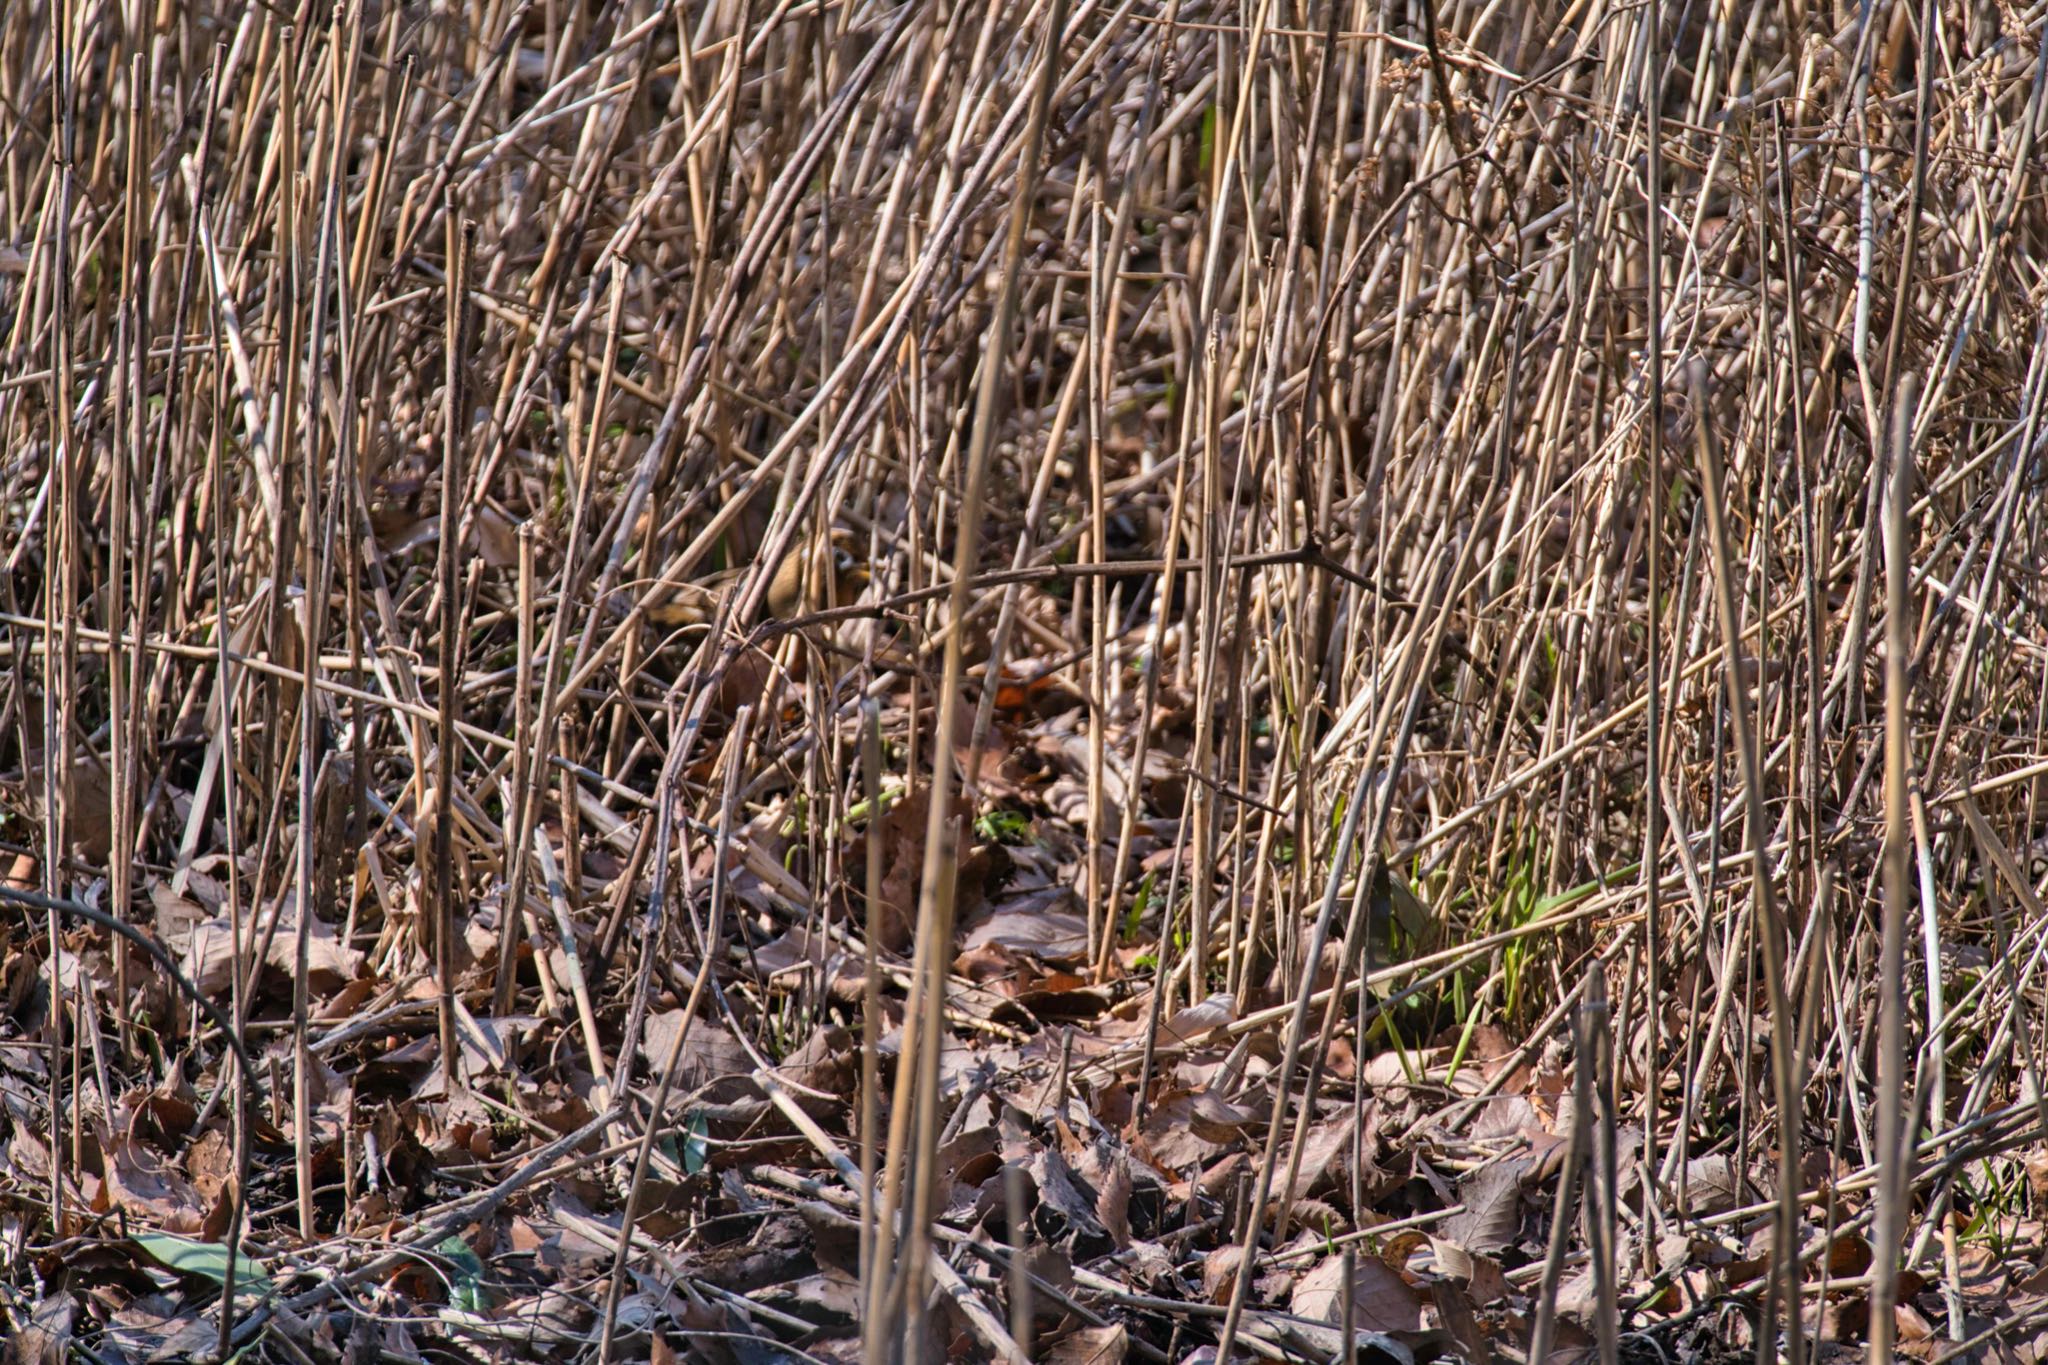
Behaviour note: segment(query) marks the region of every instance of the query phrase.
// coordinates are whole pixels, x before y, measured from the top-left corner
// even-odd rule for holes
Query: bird
[[[768,639],[743,631],[729,642],[738,647],[713,665],[711,704],[716,714],[732,716],[742,704],[760,704],[765,696],[779,695],[777,679],[797,681],[810,676],[823,660],[858,659],[836,643],[830,624],[804,621],[816,612],[854,603],[872,577],[851,533],[837,528],[825,542],[809,539],[786,555],[772,574],[762,604],[763,622],[780,625],[811,646],[786,655],[782,646],[790,642],[773,631]],[[646,617],[654,626],[677,632],[662,650],[678,658],[692,649],[677,636],[701,630],[717,620],[722,602],[736,590],[746,568],[723,571],[704,580],[679,586],[666,601],[647,607]],[[836,663],[829,670],[835,677],[844,670]],[[728,618],[728,627],[743,624]]]
[[[764,612],[771,621],[788,622],[831,607],[851,605],[870,581],[870,568],[856,552],[852,532],[835,528],[826,544],[800,547],[787,554],[776,568],[764,600]],[[647,619],[657,627],[670,628],[707,625],[716,617],[720,595],[736,583],[745,569],[733,569],[673,589],[668,599],[647,608]]]
[[[764,604],[769,617],[782,622],[833,607],[852,604],[869,582],[870,570],[853,552],[851,533],[835,530],[829,542],[829,567],[800,552],[786,555],[771,581]],[[804,572],[808,561],[811,572]]]

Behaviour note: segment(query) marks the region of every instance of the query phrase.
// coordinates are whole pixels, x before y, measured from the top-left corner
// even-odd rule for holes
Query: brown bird
[[[770,618],[783,621],[830,608],[853,604],[870,579],[870,568],[855,557],[851,533],[835,529],[828,546],[807,548],[786,556],[771,581],[764,605]]]
[[[827,545],[805,545],[791,551],[777,567],[765,597],[764,612],[769,619],[784,622],[828,608],[853,604],[870,579],[870,569],[854,552],[855,543],[850,532],[835,528]],[[715,618],[720,595],[736,584],[744,569],[734,569],[674,589],[668,600],[647,609],[649,622],[664,628],[705,625]]]

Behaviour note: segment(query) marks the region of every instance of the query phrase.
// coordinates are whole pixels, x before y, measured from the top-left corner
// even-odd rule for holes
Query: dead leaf
[[[1741,1204],[1743,1191],[1741,1173],[1733,1156],[1721,1153],[1695,1157],[1686,1163],[1679,1181],[1688,1210],[1695,1216],[1706,1216],[1727,1212]]]
[[[127,1136],[110,1141],[101,1140],[106,1159],[106,1177],[109,1194],[116,1204],[168,1231],[187,1234],[199,1233],[205,1223],[209,1201],[163,1157]]]
[[[223,914],[192,925],[183,943],[183,969],[203,993],[211,995],[226,991],[230,985],[235,943],[233,922]],[[361,973],[364,954],[340,943],[337,927],[313,917],[307,928],[308,982],[321,996],[334,992]],[[288,981],[295,977],[297,958],[297,898],[288,896],[278,911],[276,930],[270,936],[264,966]],[[254,945],[261,942],[268,923],[267,917],[251,917],[242,928],[245,952],[254,952]]]
[[[1528,1158],[1496,1162],[1466,1174],[1458,1180],[1457,1195],[1465,1209],[1444,1222],[1444,1239],[1473,1252],[1490,1255],[1511,1246],[1520,1233],[1522,1205],[1522,1176]]]
[[[1105,1237],[1107,1232],[1095,1213],[1095,1196],[1084,1191],[1071,1168],[1055,1148],[1048,1146],[1038,1153],[1028,1169],[1038,1189],[1042,1207],[1049,1207],[1063,1220],[1065,1232],[1075,1235]]]
[[[674,1086],[677,1094],[689,1094],[717,1082],[725,1082],[714,1094],[713,1098],[732,1099],[755,1093],[749,1080],[755,1067],[751,1055],[721,1026],[700,1018],[692,1023],[677,1064]],[[650,1015],[644,1027],[639,1053],[657,1077],[675,1046],[675,1040],[684,1023],[685,1011],[678,1009]]]
[[[1106,1170],[1100,1183],[1095,1210],[1098,1218],[1119,1251],[1131,1246],[1131,1235],[1128,1212],[1132,1189],[1132,1182],[1128,1160],[1121,1152],[1106,1161]]]
[[[64,1365],[71,1339],[76,1306],[69,1293],[57,1293],[44,1298],[37,1303],[26,1322],[20,1324],[6,1348],[5,1365]]]
[[[204,1358],[217,1344],[218,1326],[193,1311],[191,1305],[168,1294],[149,1294],[135,1300],[113,1314],[107,1324],[107,1338],[132,1362],[184,1362]]]
[[[1353,1322],[1357,1329],[1384,1332],[1412,1331],[1421,1329],[1423,1299],[1400,1274],[1378,1257],[1358,1256],[1349,1289],[1353,1305]],[[1290,1302],[1292,1313],[1326,1323],[1340,1323],[1346,1286],[1342,1258],[1330,1256],[1296,1283]]]
[[[1162,1043],[1190,1043],[1198,1041],[1217,1029],[1234,1022],[1238,1018],[1237,998],[1230,993],[1217,993],[1179,1011],[1160,1026],[1159,1039]]]
[[[1244,1127],[1258,1118],[1257,1111],[1229,1102],[1210,1092],[1171,1091],[1148,1109],[1139,1137],[1146,1155],[1164,1170],[1177,1172],[1188,1166],[1208,1163],[1241,1137]]]
[[[1038,1358],[1046,1365],[1122,1365],[1129,1353],[1128,1331],[1118,1323],[1101,1327],[1084,1327],[1065,1336],[1042,1352]]]
[[[1088,925],[1079,914],[1023,906],[1003,905],[966,936],[962,947],[969,952],[992,944],[1051,963],[1069,963],[1084,960],[1088,950]],[[1057,903],[1071,903],[1072,894],[1061,887]]]

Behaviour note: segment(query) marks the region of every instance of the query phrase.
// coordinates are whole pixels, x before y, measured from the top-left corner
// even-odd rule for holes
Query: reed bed
[[[2045,1323],[2040,972],[2048,822],[2044,279],[2043,5],[1187,0],[445,0],[435,5],[13,2],[0,12],[0,796],[0,1302],[25,1348],[109,1358],[436,1359],[1606,1359],[2029,1359]]]

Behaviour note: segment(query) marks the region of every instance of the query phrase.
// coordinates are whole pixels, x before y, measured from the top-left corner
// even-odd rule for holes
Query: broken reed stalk
[[[72,14],[66,5],[51,26],[51,122],[57,189],[54,206],[46,204],[40,230],[52,244],[51,311],[58,324],[51,328],[47,437],[55,466],[49,525],[50,560],[44,571],[43,624],[46,669],[41,730],[44,857],[41,861],[44,894],[57,899],[68,890],[62,859],[70,847],[73,737],[76,726],[76,608],[79,584],[79,453],[72,421],[76,379],[68,321],[71,309],[70,224],[74,206],[77,146],[69,35]],[[54,906],[46,913],[48,994],[49,1213],[53,1237],[69,1235],[64,1202],[65,1138],[63,1045],[66,995],[60,971],[60,923]]]
[[[862,703],[861,754],[863,790],[867,804],[865,900],[860,1079],[860,1130],[861,1191],[859,1264],[863,1294],[863,1361],[878,1351],[879,1295],[885,1279],[876,1254],[880,1241],[877,1177],[880,1160],[880,1097],[879,1056],[882,1039],[882,1014],[879,955],[884,913],[882,894],[884,880],[882,750],[879,706],[871,700]]]
[[[530,789],[536,779],[532,761],[539,748],[534,738],[533,667],[536,605],[535,590],[536,527],[525,521],[517,530],[516,614],[517,624],[514,694],[514,725],[510,782],[504,807],[506,822],[503,845],[508,851],[509,866],[500,911],[497,966],[493,996],[495,1013],[510,1014],[517,987],[517,947],[524,919],[526,885],[530,863],[524,852],[533,809]]]
[[[903,1282],[903,1326],[897,1349],[914,1365],[922,1358],[924,1301],[930,1257],[930,1225],[935,1213],[939,1135],[939,1055],[943,1041],[956,893],[958,822],[953,806],[953,758],[963,684],[963,626],[971,603],[967,586],[977,566],[988,456],[996,437],[998,399],[1008,368],[1010,337],[1036,174],[1065,28],[1067,0],[1050,0],[1035,88],[1019,154],[1016,197],[1004,250],[1003,271],[983,352],[973,425],[965,460],[965,483],[955,523],[954,578],[934,734],[919,906],[919,969],[905,1020],[917,1019],[921,1040],[916,1093],[917,1119],[905,1257],[897,1273]],[[998,680],[990,675],[982,686],[993,688]],[[904,1099],[899,1071],[898,1104]],[[909,1069],[906,1055],[898,1068]]]
[[[1581,1082],[1577,1095],[1588,1107],[1589,1131],[1593,1138],[1593,1176],[1587,1221],[1595,1289],[1594,1332],[1600,1365],[1619,1365],[1619,1327],[1616,1248],[1620,1221],[1612,1037],[1619,1022],[1611,1013],[1603,967],[1596,966],[1590,973],[1587,999],[1579,1014],[1583,1030],[1574,1064]]]
[[[744,704],[737,712],[723,751],[724,783],[714,844],[708,922],[699,931],[700,958],[651,1100],[647,1119],[636,1149],[606,1289],[599,1336],[598,1365],[611,1365],[614,1355],[618,1311],[628,1271],[626,1266],[655,1140],[664,1130],[667,1103],[708,984],[720,965],[728,882],[728,862],[743,783],[744,762],[752,730],[753,707]],[[663,806],[653,817],[669,822],[678,814]]]
[[[302,344],[309,349],[322,341],[313,327],[301,336],[308,285],[300,224],[301,157],[296,78],[300,55],[297,26],[288,24],[281,29],[276,72],[281,99],[279,152],[281,179],[278,206],[283,294],[288,301],[280,343],[279,421],[276,448],[280,471],[288,471],[296,458],[300,480],[298,494],[299,589],[296,616],[301,667],[296,689],[297,825],[289,893],[294,899],[292,994],[293,1028],[293,1127],[299,1236],[309,1242],[316,1236],[313,1155],[315,1111],[307,1022],[310,1010],[310,932],[316,897],[321,723],[316,685],[327,594],[321,555],[319,440],[317,434],[318,381],[303,371],[299,358]],[[303,397],[308,410],[305,420],[295,420]]]
[[[1910,568],[1909,512],[1912,478],[1912,427],[1919,394],[1915,375],[1900,375],[1896,387],[1886,515],[1881,531],[1885,542],[1886,590],[1884,785],[1885,832],[1882,853],[1882,907],[1878,1001],[1877,1186],[1873,1252],[1869,1359],[1875,1364],[1892,1360],[1898,1258],[1903,1245],[1911,1180],[1908,1124],[1918,1111],[1907,1094],[1904,961],[1910,894],[1908,811],[1911,779],[1907,707],[1909,685],[1907,619]]]
[[[1559,1174],[1539,1286],[1534,1297],[1535,1314],[1529,1352],[1530,1361],[1549,1361],[1556,1332],[1558,1296],[1573,1223],[1571,1216],[1591,1141],[1590,1075],[1584,1064],[1591,1054],[1590,1032],[1591,1002],[1573,1012],[1572,1031],[1579,1068],[1575,1071],[1572,1121],[1565,1134],[1566,1143]]]
[[[1279,1134],[1285,1125],[1278,1107],[1269,1120],[1266,1145],[1256,1168],[1251,1197],[1243,1220],[1239,1224],[1242,1249],[1218,1352],[1218,1360],[1228,1360],[1245,1308],[1250,1283],[1254,1278],[1264,1205],[1270,1193],[1278,1155]],[[1364,810],[1371,793],[1374,772],[1370,764],[1361,764],[1333,851],[1322,903],[1308,945],[1307,962],[1319,962],[1329,937]],[[1305,971],[1287,1023],[1275,1093],[1283,1098],[1291,1096],[1313,994],[1314,974]]]
[[[1792,1046],[1792,1023],[1785,983],[1785,928],[1775,897],[1762,769],[1750,723],[1748,687],[1740,665],[1742,630],[1735,592],[1731,537],[1722,501],[1723,473],[1712,430],[1713,416],[1705,361],[1694,361],[1690,374],[1695,440],[1711,555],[1713,596],[1722,631],[1724,696],[1743,783],[1749,847],[1758,864],[1750,883],[1754,935],[1762,947],[1762,969],[1769,1020],[1771,1062],[1779,1155],[1778,1194],[1773,1235],[1774,1295],[1768,1296],[1759,1339],[1775,1338],[1777,1312],[1783,1311],[1788,1361],[1796,1365],[1804,1358],[1799,1266],[1800,1117],[1803,1109],[1803,1089]]]
[[[1661,917],[1656,891],[1662,861],[1663,729],[1661,706],[1663,638],[1662,595],[1664,382],[1662,222],[1663,56],[1661,1],[1649,0],[1640,14],[1643,37],[1641,108],[1645,137],[1643,234],[1645,243],[1645,494],[1643,503],[1645,583],[1644,678],[1645,721],[1641,875],[1645,891],[1645,1084],[1643,1088],[1643,1165],[1649,1195],[1644,1199],[1645,1216],[1653,1227],[1661,1223],[1662,1210],[1656,1194],[1659,1106],[1662,1086],[1661,1031],[1664,1005],[1660,976],[1663,949]],[[1656,1237],[1641,1237],[1644,1270],[1655,1271]]]

